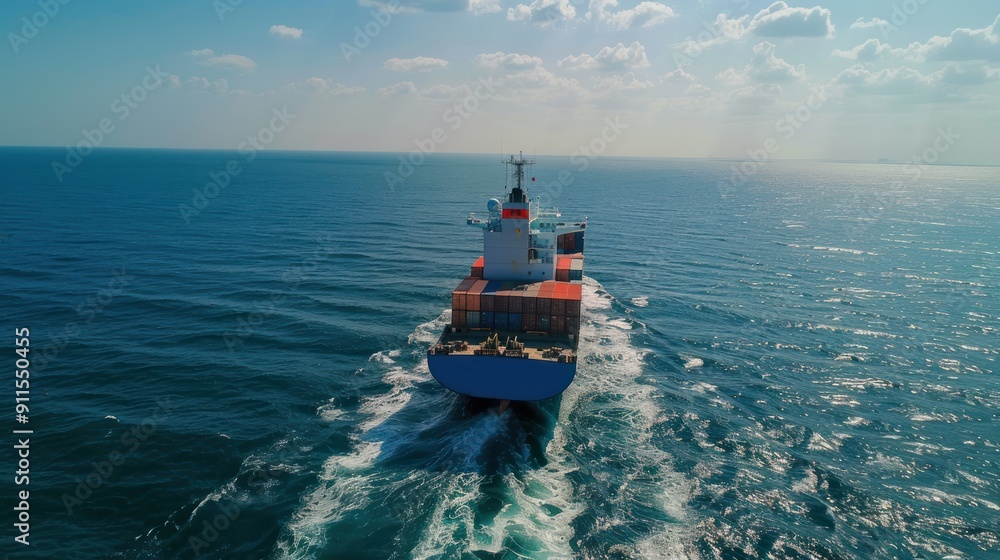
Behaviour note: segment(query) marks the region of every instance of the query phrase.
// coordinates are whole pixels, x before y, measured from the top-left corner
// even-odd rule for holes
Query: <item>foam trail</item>
[[[471,419],[465,427],[448,424],[440,410],[421,415],[422,427],[402,426],[392,418],[412,401],[415,386],[430,379],[424,359],[408,369],[395,363],[398,352],[373,356],[373,360],[388,368],[381,379],[390,389],[362,401],[359,411],[362,416],[351,453],[329,458],[324,466],[318,487],[303,499],[303,505],[288,526],[290,538],[278,545],[285,558],[311,558],[324,549],[327,530],[346,516],[375,506],[373,495],[419,496],[417,509],[407,516],[394,540],[414,558],[457,557],[474,550],[499,553],[512,542],[532,558],[556,559],[601,556],[579,548],[585,536],[597,541],[610,526],[625,524],[630,509],[662,513],[646,523],[652,529],[644,541],[629,544],[638,554],[654,558],[669,550],[669,557],[681,557],[686,548],[685,506],[692,492],[684,476],[669,469],[671,458],[651,443],[651,427],[662,418],[650,385],[640,382],[646,353],[631,343],[632,323],[613,311],[613,300],[596,281],[585,277],[580,349],[581,359],[577,379],[563,395],[551,438],[546,446],[544,467],[533,467],[529,449],[515,451],[510,472],[484,474],[480,456],[491,439],[510,434],[511,411],[501,417],[487,413]],[[448,435],[435,443],[434,463],[446,468],[384,474],[376,462],[389,441],[395,445],[411,431],[438,427]],[[408,339],[415,355],[423,352],[448,320],[448,312],[415,330]],[[616,502],[626,519],[589,519],[603,514],[588,511],[588,503]],[[503,502],[491,520],[476,519],[481,502],[491,496]],[[625,465],[610,488],[603,486],[607,458]],[[608,414],[600,423],[584,421],[595,414]],[[576,487],[575,480],[586,480],[587,488]],[[580,525],[587,535],[574,534]],[[602,495],[591,496],[596,487]]]
[[[585,362],[577,379],[565,395],[557,426],[557,437],[553,438],[549,452],[557,458],[570,449],[580,450],[595,447],[609,459],[613,456],[626,468],[616,487],[608,488],[607,500],[617,503],[616,511],[623,512],[633,505],[638,509],[651,509],[660,513],[655,520],[643,519],[653,526],[649,534],[634,546],[639,556],[645,558],[684,558],[688,556],[690,539],[684,521],[688,517],[685,506],[694,491],[684,475],[670,469],[671,457],[651,443],[651,428],[663,419],[661,410],[654,398],[655,388],[640,381],[644,371],[646,351],[636,347],[631,340],[632,324],[613,313],[614,298],[595,280],[584,277],[584,323],[581,330],[581,355]],[[570,417],[581,411],[591,414],[601,412],[616,420],[610,433],[607,425],[587,425],[575,428]],[[630,522],[619,513],[617,517],[595,523],[596,527],[613,526]],[[595,464],[580,465],[590,474],[600,478],[602,466],[599,459]],[[561,449],[552,449],[566,428],[572,429]],[[604,557],[606,553],[581,550],[581,557]],[[601,400],[601,409],[593,410],[592,400]]]
[[[278,547],[282,558],[311,558],[326,545],[326,527],[344,518],[347,513],[362,509],[368,505],[371,485],[377,473],[371,469],[381,452],[384,441],[370,441],[369,435],[409,403],[414,385],[430,379],[425,360],[409,371],[394,362],[402,352],[395,350],[390,352],[378,352],[370,358],[370,362],[392,366],[383,374],[382,381],[391,387],[388,391],[362,400],[359,410],[365,416],[353,438],[356,442],[351,454],[332,456],[324,463],[319,485],[303,499],[303,505],[293,517],[287,528],[291,536],[291,542],[280,541]],[[419,326],[409,337],[410,344],[427,341],[432,332],[440,332],[449,321],[451,310],[447,310],[434,320]],[[328,417],[333,416],[326,406],[319,413]]]

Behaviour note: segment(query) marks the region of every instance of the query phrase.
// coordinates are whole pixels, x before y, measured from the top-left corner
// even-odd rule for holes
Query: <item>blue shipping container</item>
[[[467,316],[466,322],[467,328],[479,328],[481,324],[480,312],[476,311],[466,311],[466,318]]]
[[[494,329],[494,317],[495,313],[492,311],[482,311],[481,314],[481,322],[480,324],[482,328]]]
[[[520,331],[522,323],[522,313],[510,313],[508,316],[508,326],[509,330],[514,331]]]
[[[507,330],[508,326],[508,313],[502,313],[498,312],[494,314],[494,328],[497,330]]]

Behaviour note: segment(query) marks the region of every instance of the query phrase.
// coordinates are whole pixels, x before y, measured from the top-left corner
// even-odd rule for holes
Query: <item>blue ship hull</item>
[[[454,392],[472,397],[517,401],[540,401],[559,395],[571,384],[575,376],[577,363],[563,363],[545,360],[525,359],[495,356],[455,355],[439,355],[429,354],[428,365],[433,376],[441,385]]]

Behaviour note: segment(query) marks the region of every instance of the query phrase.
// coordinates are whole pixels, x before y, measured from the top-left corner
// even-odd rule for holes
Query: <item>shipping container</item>
[[[537,313],[538,305],[538,300],[537,296],[533,297],[527,297],[523,298],[522,307],[522,313],[528,313],[533,314]]]
[[[494,297],[494,311],[498,313],[509,313],[509,298],[507,291],[499,291]]]
[[[466,292],[475,284],[476,278],[466,277],[452,293],[452,306],[453,310],[464,310],[466,307]]]
[[[566,317],[566,332],[570,334],[578,335],[580,330],[580,317]]]
[[[452,327],[459,328],[466,328],[467,324],[466,319],[466,312],[462,311],[453,312],[452,321]]]
[[[533,313],[524,313],[522,316],[522,331],[538,331],[537,315]]]
[[[480,324],[482,328],[494,329],[494,311],[485,311],[481,313],[481,320]]]
[[[508,313],[508,330],[517,332],[522,330],[522,313]]]
[[[537,328],[536,330],[544,332],[550,332],[550,315],[538,314]]]
[[[570,272],[567,268],[562,270],[556,270],[556,280],[562,282],[570,282]]]
[[[557,253],[563,253],[564,248],[565,244],[565,239],[564,235],[558,235],[557,238]]]
[[[567,307],[565,299],[558,298],[551,300],[551,314],[556,315],[562,317],[566,317]]]
[[[575,243],[575,234],[565,234],[564,249],[565,253],[572,253],[576,252]]]
[[[576,251],[580,252],[580,253],[584,252],[584,238],[585,230],[583,231],[579,231],[575,233],[575,243]]]
[[[578,300],[566,300],[566,317],[574,317],[578,318],[581,313],[581,302]]]
[[[466,300],[466,309],[470,311],[481,311],[481,295],[488,283],[484,280],[478,280],[467,293]]]
[[[514,291],[509,293],[508,300],[508,313],[523,313],[523,291]]]
[[[551,314],[551,299],[546,297],[544,298],[538,298],[537,312],[539,315],[546,316]]]
[[[566,323],[566,317],[557,315],[552,315],[550,319],[550,325],[549,332],[556,334],[561,334],[565,333]]]
[[[480,302],[481,310],[484,311],[492,312],[495,310],[494,305],[495,296],[491,293],[484,293],[480,296]]]
[[[484,257],[480,256],[471,267],[471,276],[478,278],[482,278],[484,269]]]
[[[494,330],[504,331],[508,329],[508,320],[509,318],[508,313],[502,312],[496,312],[494,315]]]
[[[469,328],[481,328],[481,316],[480,312],[476,311],[466,311],[466,326]]]

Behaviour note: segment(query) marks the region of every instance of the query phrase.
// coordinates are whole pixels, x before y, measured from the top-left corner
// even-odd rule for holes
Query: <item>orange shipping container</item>
[[[466,307],[468,311],[481,311],[481,293],[488,283],[484,280],[477,280],[471,289],[467,292],[466,301]]]

